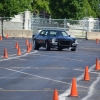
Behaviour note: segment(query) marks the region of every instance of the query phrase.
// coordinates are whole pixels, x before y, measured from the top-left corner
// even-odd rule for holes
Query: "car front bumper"
[[[77,43],[72,43],[72,46],[77,46],[79,44]]]
[[[51,48],[66,48],[73,47],[77,47],[78,43],[70,43],[70,45],[63,45],[58,42],[54,42],[56,43],[50,43]]]

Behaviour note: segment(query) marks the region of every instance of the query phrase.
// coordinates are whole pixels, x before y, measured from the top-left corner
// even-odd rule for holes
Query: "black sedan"
[[[39,33],[34,36],[35,35],[32,36],[33,44],[33,49],[37,50],[41,47],[45,47],[47,49],[45,50],[50,50],[51,48],[55,48],[59,50],[65,49],[65,48],[69,49],[70,47],[71,51],[76,51],[77,45],[78,45],[77,40],[78,39],[74,38],[67,34],[67,32],[63,30],[59,30],[55,29],[56,30],[52,29],[54,30],[48,29],[44,29],[46,30],[41,30]]]

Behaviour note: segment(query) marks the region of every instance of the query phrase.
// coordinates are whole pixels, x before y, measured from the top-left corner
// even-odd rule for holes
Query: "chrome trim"
[[[78,43],[72,43],[72,46],[77,46]]]

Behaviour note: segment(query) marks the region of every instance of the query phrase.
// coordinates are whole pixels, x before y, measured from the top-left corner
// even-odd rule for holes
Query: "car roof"
[[[66,31],[63,29],[40,29],[43,30],[45,30],[48,31],[46,30],[51,31]]]

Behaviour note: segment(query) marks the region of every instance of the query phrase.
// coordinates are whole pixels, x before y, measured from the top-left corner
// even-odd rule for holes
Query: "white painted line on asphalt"
[[[5,69],[9,70],[20,73],[32,76],[44,79],[53,81],[62,83],[67,84],[71,84],[69,83],[60,81],[51,79],[49,78],[44,77],[36,75],[31,74],[24,72],[11,69],[7,68],[5,68]]]
[[[4,68],[8,70],[9,70],[20,73],[32,76],[40,78],[47,80],[48,80],[61,83],[70,85],[71,83],[64,82],[57,80],[56,80],[49,78],[36,75],[31,74],[24,72],[11,69],[7,68]],[[80,87],[87,88],[88,90],[88,87],[86,87],[78,85]]]
[[[53,69],[58,69],[59,70],[60,69],[60,70],[66,70],[70,68],[61,67],[61,68],[58,67],[21,67],[21,66],[19,67],[19,66],[17,67],[16,65],[15,67],[9,67],[9,68],[13,68],[13,69],[28,68],[28,69],[38,69],[39,70],[39,69],[47,69],[50,70],[50,69],[53,70]],[[5,67],[0,66],[0,69],[6,68]],[[21,59],[21,60],[25,60],[26,61],[26,59]],[[17,59],[16,59],[17,60]],[[20,60],[20,59],[19,60]]]
[[[17,58],[12,60],[17,61],[21,60],[19,61],[23,60],[21,61],[27,61],[27,59],[25,59]]]
[[[93,73],[99,75],[100,75],[100,72],[91,72],[89,73]]]
[[[0,90],[0,91],[7,92],[44,92],[53,91],[55,90]]]
[[[79,68],[75,68],[72,70],[84,71],[83,69]]]
[[[16,72],[20,72],[21,73],[26,74],[37,77],[42,78],[48,79],[54,81],[59,82],[63,82],[61,81],[55,80],[43,77],[35,75],[30,74],[23,72],[10,69],[6,68],[7,70],[11,70]],[[63,93],[64,94],[59,95],[60,100],[65,100],[65,97],[69,95],[70,93],[70,88]],[[96,83],[100,80],[97,78],[96,82],[93,82],[93,85],[92,83],[89,89],[89,91],[91,91],[91,89],[95,89],[92,87],[95,87]],[[83,100],[85,100],[91,96],[93,94],[91,93],[92,92],[88,92],[88,96],[85,97],[86,99],[83,98]],[[77,82],[78,81],[83,78],[83,74],[77,78]],[[15,58],[22,57],[22,56],[18,56],[18,57],[12,57],[9,59],[14,59]],[[91,71],[91,68],[92,70],[95,65],[91,66],[93,67],[90,67],[89,71]],[[28,55],[26,54],[24,55],[22,55],[24,56]],[[69,84],[71,83],[66,83]],[[29,52],[28,54],[30,54]],[[87,86],[86,88],[88,88]],[[99,75],[99,77],[100,77],[100,76]],[[65,83],[65,82],[64,81],[64,83]],[[82,87],[82,86],[81,85],[81,87]]]
[[[8,67],[11,68],[19,69],[22,68],[20,69],[25,68],[31,68],[29,67],[19,67],[15,66],[17,67]],[[1,67],[0,65],[0,69],[5,69],[5,67]]]
[[[10,57],[17,55],[18,54],[13,54],[11,55],[7,55]],[[25,53],[27,51],[25,49],[21,49],[24,51],[20,53]],[[4,56],[0,56],[0,58],[4,58]]]
[[[7,90],[3,89],[0,89],[1,93],[2,91],[5,92],[47,92],[52,91],[53,93],[54,90],[50,88],[50,90],[48,87],[47,89],[39,90],[17,90],[19,89],[15,90],[10,90],[12,89]],[[87,92],[87,90],[78,90],[81,91]],[[58,90],[61,91],[66,91],[64,90]]]
[[[12,57],[9,57],[5,59],[1,59],[0,61],[4,61],[14,59],[24,57],[30,54],[37,53],[37,51],[33,51],[35,52],[25,53],[24,55]]]
[[[0,77],[0,79],[3,79],[13,75],[14,74],[18,73],[17,72],[13,72],[15,73],[12,73],[4,77]],[[36,64],[44,63],[42,62],[48,60],[47,58],[46,60],[42,60],[37,63],[34,63],[33,66],[38,65]],[[27,67],[25,67],[19,71],[22,71],[26,69],[33,67],[31,66]],[[5,69],[6,69],[6,68],[5,67]]]
[[[94,82],[93,82],[89,88],[88,95],[85,97],[80,100],[87,100],[93,95],[95,88],[96,84],[100,81],[100,75],[98,75],[98,76]]]
[[[69,89],[68,89],[63,93],[59,95],[59,100],[66,100],[66,96],[67,97],[70,95],[71,85],[70,85]],[[77,83],[78,81],[83,79],[84,73],[78,77],[77,78]],[[89,68],[89,72],[93,70],[92,69],[96,66],[94,65]],[[77,84],[77,86],[78,86],[78,85]],[[89,87],[88,86],[88,88],[89,88]]]
[[[41,54],[34,54],[37,55],[44,56],[57,58],[61,59],[65,59],[78,61],[82,61],[84,60],[80,60],[68,58],[62,57],[52,56]]]
[[[98,72],[90,72],[88,73],[93,73],[99,75],[100,75],[100,74],[99,70]],[[72,70],[84,71],[86,70],[78,69],[74,69]],[[92,71],[94,71],[93,69]],[[95,69],[95,71],[96,71],[96,70]]]
[[[55,91],[51,89],[38,90],[5,90],[1,89],[0,91],[9,92],[44,92]],[[66,91],[64,90],[58,90],[61,91]]]
[[[0,56],[0,58],[3,58],[3,56]]]

